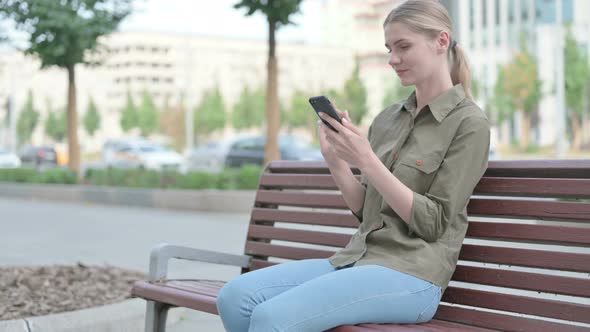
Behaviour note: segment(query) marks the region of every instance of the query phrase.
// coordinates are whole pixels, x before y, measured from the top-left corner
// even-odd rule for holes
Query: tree
[[[521,41],[521,51],[515,55],[511,62],[502,67],[504,82],[504,88],[508,95],[512,104],[522,115],[521,129],[522,135],[520,142],[521,149],[527,148],[529,144],[530,131],[531,127],[531,118],[534,112],[537,112],[541,96],[541,82],[538,75],[538,70],[536,61],[526,48],[525,43]]]
[[[131,7],[130,0],[63,0],[59,1],[37,0],[0,0],[0,13],[14,21],[19,29],[29,33],[29,44],[24,53],[36,55],[40,58],[42,68],[57,66],[66,70],[68,74],[68,98],[67,102],[69,165],[72,170],[79,172],[80,163],[79,146],[77,133],[75,65],[87,62],[85,54],[96,49],[98,37],[108,34],[115,30],[122,19],[129,14]]]
[[[202,135],[210,134],[216,130],[224,128],[226,121],[226,116],[225,105],[222,96],[218,87],[217,87],[205,93],[200,103],[195,110],[194,123],[194,127],[197,134]]]
[[[286,124],[293,127],[307,128],[315,140],[317,136],[317,122],[319,119],[311,107],[308,101],[309,97],[313,94],[297,90],[292,96],[289,110],[286,117]]]
[[[175,106],[170,106],[168,98],[167,97],[160,119],[160,126],[162,133],[171,138],[174,149],[181,152],[185,147],[185,137],[186,133],[185,128],[185,107],[182,101]]]
[[[62,110],[56,111],[51,110],[48,112],[48,116],[45,123],[45,133],[56,142],[62,142],[65,138],[67,134],[67,114],[65,108],[60,109]]]
[[[571,125],[573,132],[572,148],[576,150],[580,149],[582,143],[583,131],[583,121],[584,113],[588,113],[588,109],[589,97],[587,93],[590,83],[590,68],[587,56],[570,32],[569,28],[566,35],[565,48],[565,95]]]
[[[148,136],[156,131],[158,127],[159,121],[159,113],[155,104],[152,95],[147,91],[142,92],[142,102],[140,106],[137,110],[137,126],[139,129],[142,136]]]
[[[333,99],[337,107],[342,111],[348,110],[352,123],[359,124],[368,112],[368,108],[366,103],[367,97],[367,92],[359,74],[359,65],[357,61],[352,73],[345,83],[341,92],[336,91],[332,91],[328,93]]]
[[[268,23],[268,51],[267,74],[266,105],[267,127],[265,154],[265,164],[269,163],[271,160],[280,159],[280,155],[278,143],[278,133],[281,121],[280,120],[278,92],[278,65],[276,55],[276,42],[275,35],[277,30],[281,27],[292,23],[289,18],[299,11],[299,7],[302,0],[242,0],[233,6],[237,9],[242,8],[247,8],[246,16],[249,16],[259,11],[265,15]]]
[[[88,107],[83,119],[85,129],[90,136],[93,136],[96,131],[100,128],[101,118],[100,120],[100,115],[94,102],[92,98],[90,98]]]
[[[496,120],[498,125],[502,124],[505,121],[510,119],[514,115],[516,107],[513,102],[510,94],[507,88],[506,79],[506,73],[503,67],[499,65],[498,70],[498,76],[494,88],[492,96],[490,106],[495,115]]]
[[[382,103],[382,107],[385,108],[393,104],[403,100],[407,99],[414,90],[416,88],[413,86],[403,86],[398,82],[395,84],[391,84],[385,92]]]
[[[139,125],[138,116],[138,112],[133,100],[133,97],[129,91],[127,94],[127,99],[126,103],[121,112],[120,123],[122,130],[127,133],[128,132]]]
[[[20,144],[30,141],[31,136],[36,127],[38,123],[39,117],[39,113],[34,107],[34,100],[33,93],[29,89],[27,99],[20,113],[17,123],[17,133],[19,145]]]
[[[242,129],[260,126],[264,121],[264,112],[265,94],[263,89],[259,89],[255,91],[251,92],[249,88],[245,87],[241,93],[237,103],[234,105],[231,117],[232,126],[236,129]]]

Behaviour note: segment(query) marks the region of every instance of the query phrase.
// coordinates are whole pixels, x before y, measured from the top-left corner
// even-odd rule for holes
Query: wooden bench
[[[495,330],[518,331],[590,331],[590,199],[590,160],[490,161],[488,169],[476,188],[468,206],[470,225],[461,251],[459,263],[434,319],[430,323],[413,325],[386,325],[366,324],[355,326],[342,326],[332,330],[337,332],[370,331],[482,331]],[[151,252],[150,280],[135,283],[132,295],[148,300],[146,331],[164,331],[167,310],[172,307],[184,307],[216,314],[216,295],[225,282],[205,280],[166,280],[167,262],[172,258],[238,266],[242,268],[242,273],[288,260],[329,257],[333,251],[346,245],[358,222],[348,210],[324,163],[276,161],[268,166],[260,180],[246,240],[244,255],[235,255],[162,244]]]

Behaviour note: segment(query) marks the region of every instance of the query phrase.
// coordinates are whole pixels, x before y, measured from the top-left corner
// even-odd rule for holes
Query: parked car
[[[21,166],[21,161],[17,155],[10,152],[1,148],[0,149],[0,168],[16,168]]]
[[[217,172],[221,171],[226,166],[226,158],[231,146],[236,142],[248,138],[253,138],[253,135],[237,135],[237,136],[226,138],[216,141],[211,141],[196,147],[187,153],[186,160],[188,170],[200,171]]]
[[[183,157],[175,151],[163,145],[144,139],[139,138],[137,139],[124,139],[107,141],[103,147],[103,161],[106,167],[151,169],[160,171],[165,170],[171,170],[184,171],[184,164]]]
[[[37,167],[35,168],[50,167],[54,167],[58,165],[58,162],[56,150],[50,146],[39,146],[27,145],[20,150],[19,157],[23,165]]]
[[[245,164],[250,164],[263,165],[264,161],[265,147],[266,141],[265,137],[259,136],[254,137],[250,137],[239,140],[233,143],[230,148],[226,160],[226,166],[231,167],[240,167]],[[320,150],[314,147],[308,142],[300,137],[289,135],[279,135],[279,147],[282,160],[324,160]]]

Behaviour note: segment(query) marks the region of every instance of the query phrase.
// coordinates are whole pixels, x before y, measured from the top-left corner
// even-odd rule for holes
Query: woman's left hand
[[[322,131],[326,135],[325,137],[332,147],[339,158],[357,167],[361,168],[365,162],[371,159],[370,156],[373,152],[369,142],[355,125],[352,124],[348,116],[342,117],[342,124],[324,113],[318,113],[322,118],[330,123],[338,132],[332,130],[323,123],[319,124],[324,127]]]

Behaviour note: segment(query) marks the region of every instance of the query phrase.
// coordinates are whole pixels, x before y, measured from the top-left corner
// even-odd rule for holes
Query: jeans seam
[[[354,304],[382,297],[389,296],[395,294],[399,296],[402,295],[401,292],[390,292],[392,293],[381,294],[359,300],[354,301],[340,306],[313,316],[285,328],[285,331],[288,331],[293,328],[301,324],[325,314],[333,312]],[[423,292],[435,287],[435,285],[431,285],[424,289],[416,291],[404,293],[403,295],[411,295]]]
[[[251,299],[259,292],[263,290],[274,288],[283,287],[295,287],[301,284],[299,283],[292,283],[294,284],[290,284],[274,285],[266,286],[258,288],[253,291],[252,291],[245,296],[245,298],[250,299]],[[252,306],[254,307],[258,306],[256,305]],[[252,312],[253,310],[255,308],[252,308]]]
[[[429,310],[437,300],[437,296],[435,295],[432,300],[418,316],[417,321],[417,322],[421,320],[425,312]]]

